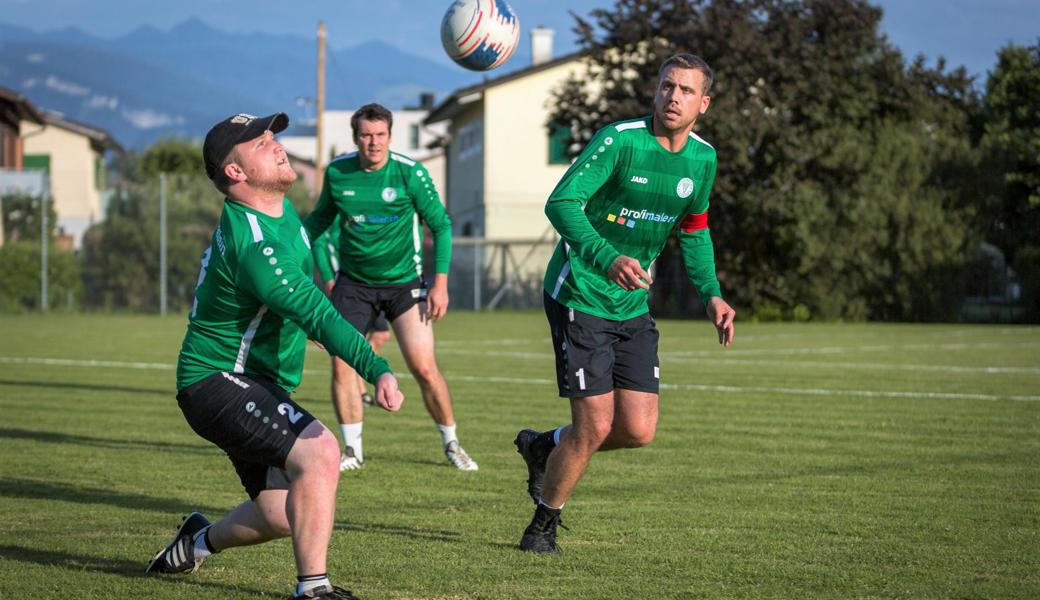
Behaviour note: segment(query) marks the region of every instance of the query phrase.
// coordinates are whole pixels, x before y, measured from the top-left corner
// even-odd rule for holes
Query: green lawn
[[[451,313],[438,327],[439,359],[453,389],[461,441],[482,468],[475,474],[449,468],[413,381],[404,378],[405,406],[399,415],[370,409],[365,431],[366,469],[342,476],[329,570],[334,580],[365,599],[634,598],[1035,598],[1040,596],[1040,328],[938,325],[738,324],[735,346],[723,351],[706,321],[662,321],[662,405],[657,439],[646,449],[599,454],[567,507],[559,557],[530,556],[515,549],[532,509],[524,488],[526,473],[511,441],[521,427],[548,428],[568,420],[567,402],[556,398],[547,328],[541,313]],[[295,576],[288,540],[213,556],[194,576],[143,576],[145,563],[170,537],[184,514],[197,509],[216,520],[244,495],[225,456],[190,431],[174,402],[174,366],[185,317],[0,315],[0,446],[5,460],[0,475],[0,598],[286,598]],[[328,358],[312,347],[298,400],[327,423],[335,421],[328,398]],[[395,346],[387,354],[395,368],[403,366]]]

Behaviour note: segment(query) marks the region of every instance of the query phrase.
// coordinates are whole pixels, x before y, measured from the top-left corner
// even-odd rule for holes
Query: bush
[[[0,272],[4,273],[0,280],[0,312],[24,312],[38,309],[40,302],[40,245],[34,242],[16,242],[0,247]],[[78,307],[82,299],[83,291],[81,269],[78,259],[75,255],[57,249],[52,245],[48,251],[48,306],[53,307]]]

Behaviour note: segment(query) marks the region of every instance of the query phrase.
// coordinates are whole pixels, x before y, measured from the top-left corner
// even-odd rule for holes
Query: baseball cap
[[[290,124],[287,114],[279,112],[265,117],[258,117],[243,113],[236,114],[214,125],[207,134],[203,147],[205,167],[207,176],[212,180],[235,145],[258,137],[268,130],[277,133],[283,131]]]

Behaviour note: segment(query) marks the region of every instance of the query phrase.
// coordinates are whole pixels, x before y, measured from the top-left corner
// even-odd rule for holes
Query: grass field
[[[662,402],[657,439],[647,449],[598,454],[566,510],[560,557],[530,556],[515,549],[532,509],[524,490],[525,470],[511,443],[518,428],[546,428],[567,422],[567,403],[555,397],[551,351],[543,315],[535,313],[452,313],[438,326],[439,358],[453,390],[461,441],[482,467],[476,474],[449,468],[413,381],[405,379],[406,405],[399,415],[370,409],[365,430],[366,469],[342,478],[329,568],[334,580],[366,599],[696,598],[1040,598],[1040,328],[936,325],[738,324],[736,344],[722,351],[707,322],[661,322]],[[235,598],[288,598],[295,575],[288,540],[213,556],[194,576],[143,576],[144,565],[190,510],[200,510],[215,520],[244,497],[226,457],[191,432],[174,403],[174,368],[185,317],[57,316],[0,316],[0,451],[0,598]],[[327,423],[333,422],[326,356],[312,348],[298,400]],[[395,345],[386,353],[396,367],[403,366]]]

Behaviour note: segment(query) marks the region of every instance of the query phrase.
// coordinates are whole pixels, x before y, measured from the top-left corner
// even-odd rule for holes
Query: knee
[[[628,428],[614,433],[615,440],[621,447],[630,448],[638,448],[647,446],[653,441],[656,432],[654,426],[645,426],[643,427]]]
[[[302,443],[302,452],[293,461],[294,465],[286,464],[292,475],[316,475],[331,478],[338,480],[339,474],[339,444],[334,434],[325,427],[321,427],[319,434],[311,439],[300,438],[296,441],[298,445]]]
[[[596,421],[579,428],[572,426],[566,440],[578,446],[591,453],[599,449],[611,432],[611,423],[608,421]]]
[[[441,375],[434,361],[429,361],[415,365],[411,370],[418,383],[425,387],[430,385],[436,381]]]

